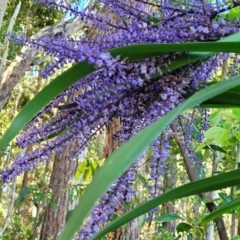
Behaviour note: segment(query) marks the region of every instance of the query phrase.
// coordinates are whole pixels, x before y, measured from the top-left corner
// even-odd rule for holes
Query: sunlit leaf
[[[229,130],[221,127],[212,127],[208,129],[204,134],[205,138],[211,140],[212,140],[218,145],[220,145],[227,141],[228,137],[230,133]]]

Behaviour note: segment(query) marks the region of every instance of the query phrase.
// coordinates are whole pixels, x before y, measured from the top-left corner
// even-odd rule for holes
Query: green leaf
[[[109,50],[110,53],[114,56],[121,56],[121,59],[127,58],[131,61],[134,61],[156,56],[163,53],[177,51],[179,52],[196,51],[179,57],[173,60],[172,61],[168,69],[162,69],[163,74],[169,71],[173,71],[179,68],[187,65],[215,54],[215,53],[224,51],[239,52],[240,50],[240,32],[239,32],[212,43],[207,42],[205,43],[190,43],[168,44],[140,44],[122,47]],[[27,103],[21,111],[15,118],[5,133],[0,142],[0,150],[7,146],[12,139],[22,130],[31,119],[35,117],[38,112],[52,100],[74,83],[84,77],[96,70],[93,65],[88,65],[86,61],[84,61],[75,65],[59,76],[37,94],[32,100]],[[63,128],[57,135],[65,131]],[[159,72],[154,75],[158,76]],[[54,135],[49,137],[54,137]]]
[[[29,189],[31,188],[25,187],[23,188],[22,188],[17,199],[15,201],[15,205],[20,203],[20,202],[24,200],[25,196],[29,194],[31,190]]]
[[[127,170],[138,156],[149,146],[156,137],[160,135],[163,131],[174,119],[174,118],[187,109],[192,107],[208,99],[232,88],[240,84],[240,75],[229,80],[221,82],[204,89],[196,93],[165,116],[155,122],[148,127],[137,134],[119,148],[113,152],[111,156],[107,159],[102,167],[97,171],[88,187],[86,188],[85,192],[81,198],[81,200],[75,209],[75,211],[67,224],[59,240],[72,239],[74,234],[80,227],[83,223],[84,220],[88,215],[96,202],[107,190],[114,181],[116,179],[121,176],[123,172]],[[189,187],[180,192],[181,193],[180,197],[185,195],[189,195]],[[193,194],[201,191],[203,188],[192,188]],[[212,186],[209,184],[203,187],[207,187]],[[179,198],[174,195],[173,199]],[[138,215],[138,216],[142,214],[142,210]],[[217,185],[219,187],[222,182]]]
[[[240,105],[240,91],[238,92],[231,90],[230,91],[224,92],[225,93],[219,95],[204,102],[201,105],[202,108],[226,108],[239,107]]]
[[[50,199],[50,207],[54,213],[57,209],[57,205],[52,196]]]
[[[184,219],[182,218],[177,214],[173,213],[168,213],[166,214],[165,214],[161,216],[156,218],[155,220],[159,222],[168,222],[179,219]]]
[[[183,223],[178,224],[176,229],[178,233],[181,232],[187,232],[194,227],[192,227],[192,226],[188,224],[183,222]]]
[[[239,13],[240,7],[238,6],[235,7],[225,12],[220,14],[220,16],[227,19],[228,20],[234,20],[236,17],[239,21],[240,19],[240,11]]]
[[[221,152],[227,154],[227,152],[222,148],[216,145],[211,144],[206,146],[202,149],[210,149],[216,152],[216,151]]]
[[[85,159],[78,167],[76,173],[75,174],[75,178],[78,179],[79,179],[85,170],[87,165],[87,161]]]
[[[92,170],[89,166],[88,168],[86,168],[84,172],[83,179],[84,181],[88,181],[92,178],[93,174]]]
[[[206,226],[208,223],[222,215],[226,213],[228,213],[233,210],[240,206],[240,197],[237,198],[223,205],[215,211],[210,214],[201,221],[200,225],[202,226]]]
[[[236,140],[240,141],[240,131],[234,131],[234,136],[238,139]]]
[[[224,202],[228,202],[232,201],[232,197],[227,195],[226,193],[222,192],[218,193],[218,194],[222,200],[226,201]]]
[[[36,203],[43,202],[41,201],[45,200],[45,195],[42,193],[37,192],[33,194],[34,202]]]
[[[205,192],[213,191],[218,189],[223,188],[234,186],[240,181],[240,169],[233,171],[204,179],[189,183],[171,190],[143,204],[128,212],[121,217],[112,222],[95,235],[91,240],[95,240],[102,236],[126,223],[139,216],[145,213],[161,204],[180,198],[200,193]]]
[[[233,115],[236,120],[240,120],[240,108],[234,108],[236,109],[232,109],[232,113]]]
[[[204,134],[205,138],[211,140],[212,140],[218,145],[220,145],[227,141],[228,137],[230,133],[228,129],[225,129],[221,127],[212,127],[208,129]]]
[[[65,222],[69,222],[68,221],[72,215],[74,211],[75,210],[69,210],[67,213],[65,220]]]
[[[231,239],[232,240],[240,240],[240,236],[236,236]]]

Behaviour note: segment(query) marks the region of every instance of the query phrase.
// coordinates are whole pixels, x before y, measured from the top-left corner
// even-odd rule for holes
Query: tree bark
[[[70,151],[75,149],[75,146],[78,146],[77,142],[73,142],[73,143],[66,147],[62,152],[55,155],[55,158],[50,181],[50,186],[52,190],[53,196],[54,201],[57,207],[56,212],[51,208],[50,203],[47,207],[42,225],[40,237],[39,239],[42,240],[52,239],[55,240],[62,230],[65,225],[65,220],[69,205],[69,194],[67,190],[64,190],[68,185],[76,170],[78,163],[77,161],[69,160],[66,156]]]
[[[119,147],[121,143],[116,139],[115,140],[114,135],[120,130],[120,126],[121,126],[120,120],[115,118],[116,119],[112,119],[108,126],[107,125],[105,140],[105,144],[103,153],[103,157],[106,158],[111,155],[114,150],[118,147]],[[120,228],[117,229],[106,236],[107,240],[123,240],[121,239],[130,240],[137,240],[139,239],[139,235],[140,233],[138,227],[138,219],[134,219],[128,223],[124,229]]]
[[[164,188],[164,192],[165,192],[171,189],[175,186],[176,186],[177,178],[177,167],[175,161],[175,156],[171,156],[167,164],[167,171],[165,175],[164,176],[164,182],[163,184]],[[164,222],[163,221],[162,226],[174,235],[176,230],[177,222],[175,221],[172,221],[168,222]],[[170,203],[166,203],[162,205],[161,210],[163,214],[173,212],[175,212],[175,206],[174,202]]]
[[[189,178],[191,181],[195,181],[199,180],[199,178],[196,173],[193,167],[194,162],[192,160],[186,153],[187,153],[187,151],[184,144],[180,139],[178,133],[177,123],[175,122],[171,124],[171,128],[174,134],[175,139],[178,146],[183,157],[185,168]],[[218,232],[220,240],[227,240],[229,239],[227,235],[227,233],[224,222],[222,218],[216,218],[214,221],[216,225]],[[209,203],[205,203],[207,208],[209,211],[210,212],[214,212],[212,211],[216,210],[216,206],[214,202],[207,202]],[[202,198],[210,199],[210,195],[207,193],[203,193],[199,194]]]

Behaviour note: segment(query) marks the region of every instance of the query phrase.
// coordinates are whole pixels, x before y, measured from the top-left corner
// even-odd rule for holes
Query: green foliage
[[[160,222],[167,222],[175,220],[182,219],[178,214],[172,213],[168,213],[166,214],[165,214],[161,216],[156,218],[155,221]]]
[[[230,200],[230,201],[224,204],[215,211],[210,214],[202,220],[201,225],[204,226],[205,226],[210,222],[215,219],[224,214],[228,214],[232,212],[231,211],[239,207],[240,205],[240,197],[237,198],[233,200]]]
[[[104,228],[91,239],[94,240],[101,236],[126,223],[161,204],[180,198],[200,193],[205,192],[216,190],[221,188],[225,188],[231,186],[235,186],[240,179],[240,170],[236,170],[228,173],[220,174],[217,176],[207,178],[190,183],[184,185],[176,188],[165,193],[159,196],[154,199],[149,201],[130,211],[121,217],[112,222]],[[80,209],[79,207],[75,210],[77,211]],[[69,219],[73,221],[74,218]]]
[[[21,9],[19,13],[17,20],[16,18],[15,31],[17,30],[16,28],[22,29],[27,36],[30,36],[39,30],[46,26],[52,25],[59,21],[62,18],[63,14],[56,10],[45,6],[46,5],[39,4],[33,1],[29,0],[22,0]],[[19,1],[15,0],[9,0],[4,18],[4,20],[8,25],[8,21],[11,17]]]

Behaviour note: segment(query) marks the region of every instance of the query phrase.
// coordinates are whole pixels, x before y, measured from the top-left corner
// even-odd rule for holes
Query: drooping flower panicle
[[[205,41],[214,41],[239,31],[239,20],[226,20],[219,14],[227,9],[235,6],[236,2],[232,3],[212,4],[197,0],[177,2],[163,1],[136,0],[127,2],[122,0],[101,0],[100,9],[98,14],[89,7],[81,10],[63,1],[43,0],[37,1],[55,8],[69,12],[97,29],[99,34],[93,37],[79,35],[79,39],[73,38],[47,37],[39,39],[27,39],[20,37],[9,36],[17,42],[27,42],[28,46],[36,47],[55,57],[41,75],[48,77],[67,63],[73,63],[85,61],[96,66],[96,71],[77,82],[48,104],[26,127],[23,134],[18,138],[17,143],[22,148],[34,145],[34,150],[16,158],[12,166],[5,169],[0,175],[4,182],[8,182],[25,171],[37,166],[39,162],[50,160],[51,153],[60,151],[72,141],[78,140],[78,151],[69,153],[70,158],[77,157],[80,151],[87,146],[92,138],[114,118],[119,118],[121,122],[121,129],[117,132],[115,137],[124,142],[160,117],[164,116],[185,99],[186,92],[189,88],[196,89],[203,86],[208,81],[212,79],[213,74],[230,55],[219,54],[178,69],[172,72],[162,70],[168,70],[172,60],[183,54],[177,53],[161,55],[156,57],[130,63],[127,59],[122,60],[118,57],[113,57],[106,51],[112,48],[142,43],[175,43]],[[111,218],[123,201],[131,201],[133,192],[131,185],[134,180],[134,175],[131,168],[111,188],[98,203],[86,223],[85,228],[80,230],[79,239],[88,239],[95,233]],[[161,193],[161,175],[164,174],[165,164],[170,147],[168,141],[169,132],[166,132],[155,141],[151,148],[153,152],[150,175],[151,197]],[[54,138],[49,137],[62,131],[64,128],[65,132]],[[185,135],[186,139],[191,140],[191,136]],[[55,109],[58,109],[58,115],[54,115]],[[111,195],[113,202],[109,202]],[[51,114],[51,119],[46,117]]]

